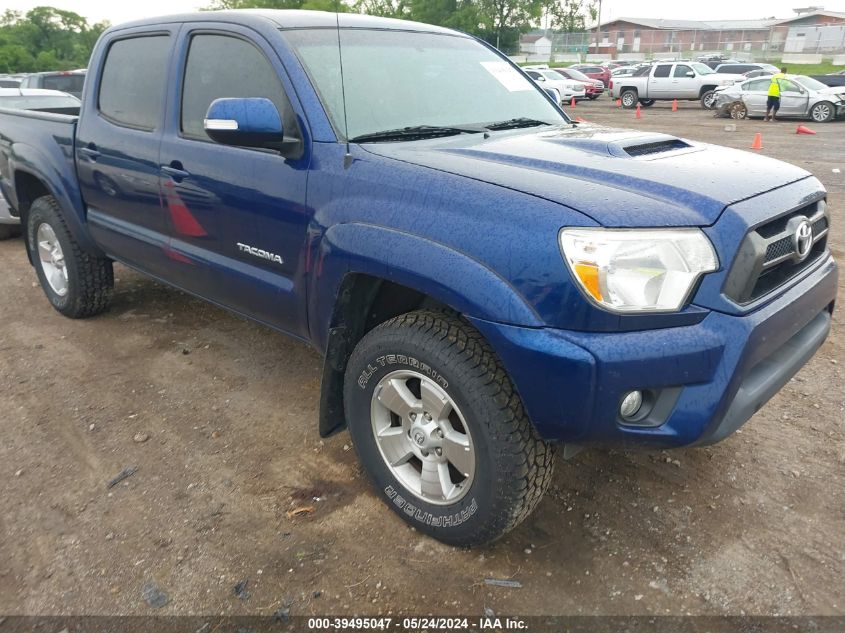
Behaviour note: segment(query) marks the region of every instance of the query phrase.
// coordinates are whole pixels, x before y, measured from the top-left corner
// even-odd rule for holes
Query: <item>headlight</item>
[[[709,239],[698,229],[619,230],[615,229],[563,229],[560,234],[560,244],[566,264],[588,297],[604,308],[616,312],[637,312],[676,311],[682,308],[699,277],[718,268],[717,258]]]

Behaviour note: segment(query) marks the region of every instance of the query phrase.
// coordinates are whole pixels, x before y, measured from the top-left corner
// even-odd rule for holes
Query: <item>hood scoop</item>
[[[644,156],[649,156],[678,150],[691,149],[692,145],[680,139],[675,138],[644,143],[640,143],[626,146],[622,148],[627,155],[634,158]]]

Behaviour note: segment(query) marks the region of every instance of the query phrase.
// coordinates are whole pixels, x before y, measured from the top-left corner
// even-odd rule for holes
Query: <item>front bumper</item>
[[[497,351],[521,396],[527,414],[543,438],[577,444],[607,444],[670,447],[717,442],[739,428],[807,362],[828,335],[837,286],[838,268],[829,253],[798,283],[759,310],[741,316],[712,311],[699,323],[690,326],[630,332],[606,333],[574,332],[544,328],[523,328],[473,319],[474,324]],[[651,426],[626,425],[617,414],[623,395],[633,389],[650,390],[657,398]]]

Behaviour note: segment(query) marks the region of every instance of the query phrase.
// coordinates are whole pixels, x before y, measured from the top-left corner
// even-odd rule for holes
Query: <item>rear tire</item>
[[[50,302],[57,311],[70,318],[84,318],[93,316],[106,310],[110,302],[113,285],[113,275],[112,262],[105,258],[95,256],[82,250],[68,229],[57,201],[51,196],[44,196],[34,201],[27,216],[27,241],[41,286]]]
[[[655,104],[655,100],[651,99],[643,99],[639,101],[643,108],[644,107],[650,107]]]
[[[600,95],[598,94],[589,94],[591,95],[587,95],[587,96],[589,100],[593,100],[597,99]]]
[[[19,236],[21,233],[19,226],[15,225],[4,224],[0,224],[0,241],[9,239],[15,237]]]
[[[443,542],[458,546],[475,546],[497,540],[527,517],[542,497],[551,480],[554,456],[552,446],[539,438],[523,410],[522,403],[502,365],[481,335],[468,323],[446,312],[416,311],[391,319],[368,333],[357,345],[346,368],[344,391],[345,413],[355,448],[381,499],[411,526]]]
[[[621,92],[620,99],[623,107],[627,109],[631,109],[635,108],[638,102],[638,94],[636,90],[628,89]]]
[[[736,102],[730,106],[729,111],[730,117],[735,120],[742,120],[747,118],[748,114],[747,108],[744,103],[740,102]]]

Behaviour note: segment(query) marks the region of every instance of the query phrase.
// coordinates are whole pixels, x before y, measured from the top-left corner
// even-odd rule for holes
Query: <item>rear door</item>
[[[672,88],[672,79],[671,79],[673,64],[670,63],[666,64],[657,64],[648,80],[648,86],[647,99],[656,99],[667,98],[667,95],[670,95]]]
[[[175,262],[171,277],[175,284],[241,313],[291,333],[306,337],[304,272],[306,229],[311,217],[305,204],[309,149],[304,144],[304,116],[280,60],[267,41],[249,29],[217,23],[192,24],[183,31],[171,71],[171,82],[180,93],[171,99],[161,151],[160,172],[163,194],[172,233],[170,246]],[[282,117],[286,135],[303,139],[301,157],[285,158],[277,151],[226,146],[211,141],[202,127],[209,106],[216,98],[263,97],[272,100]]]
[[[769,78],[755,79],[742,84],[743,100],[747,108],[749,116],[764,116],[766,112],[767,101],[768,97],[768,90],[771,82]]]
[[[160,200],[159,181],[159,151],[162,135],[167,70],[179,25],[124,30],[109,41],[99,69],[92,69],[90,80],[94,83],[85,94],[84,112],[79,121],[75,147],[80,188],[88,210],[89,225],[96,240],[111,256],[155,276],[166,276],[168,265],[167,245],[169,230]]]

